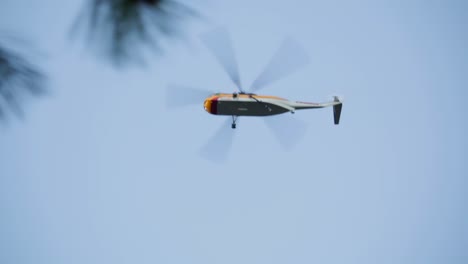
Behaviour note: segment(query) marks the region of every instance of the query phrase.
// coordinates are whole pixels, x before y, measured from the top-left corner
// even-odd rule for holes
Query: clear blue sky
[[[39,57],[50,76],[51,96],[28,103],[24,122],[16,120],[0,126],[0,263],[204,263],[468,263],[467,174],[467,122],[465,106],[468,76],[468,1],[437,1],[268,1],[264,0],[218,1],[196,1],[195,5],[209,18],[206,22],[188,23],[186,39],[170,45],[163,57],[151,57],[148,68],[118,71],[93,57],[80,43],[66,39],[70,27],[83,1],[19,1],[2,1],[0,12],[0,28],[28,38],[43,52]],[[231,29],[244,86],[252,82],[286,35],[292,36],[305,47],[312,60],[307,68],[264,89],[261,93],[308,101],[326,101],[336,92],[345,98],[341,125],[333,126],[332,109],[299,112],[294,116],[309,126],[304,137],[293,150],[285,153],[261,119],[244,118],[239,123],[228,161],[216,165],[200,157],[197,152],[226,119],[206,114],[201,105],[169,111],[165,108],[165,86],[171,82],[192,85],[210,90],[232,92],[234,88],[211,55],[199,44],[196,35],[223,24]]]

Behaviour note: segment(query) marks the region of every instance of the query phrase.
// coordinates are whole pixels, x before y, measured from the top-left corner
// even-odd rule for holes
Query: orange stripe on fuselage
[[[271,99],[286,100],[286,99],[274,96],[260,95],[253,95],[253,97],[260,99]],[[217,94],[216,96],[212,96],[207,99],[209,99],[213,97],[226,98],[233,98],[233,94]],[[240,98],[249,98],[252,96],[245,94],[238,94],[237,97]]]

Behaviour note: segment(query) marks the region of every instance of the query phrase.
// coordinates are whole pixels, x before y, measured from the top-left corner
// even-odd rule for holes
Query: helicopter
[[[333,96],[333,101],[322,103],[318,103],[295,101],[288,100],[277,96],[259,95],[252,92],[258,90],[271,83],[295,72],[309,63],[309,56],[300,45],[290,38],[286,38],[276,53],[262,72],[252,84],[249,92],[244,91],[241,85],[239,73],[236,60],[230,38],[229,31],[222,27],[200,36],[203,43],[213,55],[235,85],[238,91],[231,93],[216,93],[212,94],[207,97],[205,91],[195,91],[187,87],[174,86],[168,87],[168,92],[169,96],[181,98],[180,94],[187,99],[203,96],[205,97],[203,105],[206,112],[216,115],[232,116],[231,128],[235,130],[238,117],[243,116],[266,116],[282,114],[289,112],[293,114],[298,110],[311,109],[315,109],[327,107],[333,107],[334,122],[335,126],[339,124],[343,102],[338,96]]]
[[[291,101],[280,97],[259,95],[249,93],[241,92],[231,94],[217,93],[207,98],[204,102],[204,109],[209,113],[215,115],[225,115],[232,116],[232,121],[231,128],[236,129],[236,121],[239,116],[264,116],[275,115],[290,112],[294,114],[296,110],[323,108],[326,107],[333,106],[334,118],[334,123],[338,126],[340,118],[342,106],[342,103],[338,97],[334,95],[334,101],[325,103],[318,103]]]
[[[212,92],[183,85],[169,84],[167,88],[167,107],[172,108],[203,103],[204,110],[210,114],[218,116],[230,116],[226,123],[215,133],[202,150],[203,155],[213,160],[221,161],[225,159],[232,142],[234,134],[224,129],[229,123],[232,129],[236,128],[239,117],[262,117],[286,150],[290,149],[304,135],[306,125],[293,118],[282,118],[280,123],[274,121],[278,119],[269,116],[276,116],[289,112],[293,114],[298,110],[313,109],[328,107],[333,107],[334,124],[339,125],[343,102],[340,97],[334,95],[332,101],[321,103],[317,103],[288,100],[277,96],[261,95],[255,93],[270,84],[296,72],[307,65],[310,60],[308,55],[300,45],[291,38],[285,38],[279,48],[264,69],[252,83],[249,89],[245,90],[242,86],[233,47],[229,32],[225,27],[221,27],[207,33],[200,35],[200,39],[236,87],[235,92]]]

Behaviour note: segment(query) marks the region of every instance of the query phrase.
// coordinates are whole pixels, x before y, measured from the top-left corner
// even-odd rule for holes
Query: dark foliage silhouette
[[[8,111],[15,113],[17,116],[22,117],[23,113],[22,106],[24,100],[28,97],[41,95],[45,93],[45,75],[34,65],[23,56],[17,52],[10,50],[3,46],[0,46],[0,119],[4,120]]]
[[[97,52],[98,55],[110,60],[115,66],[122,66],[131,63],[144,64],[147,53],[157,53],[161,52],[162,46],[161,42],[166,38],[172,37],[180,35],[180,23],[187,17],[191,17],[198,16],[194,10],[186,5],[174,0],[94,0],[87,3],[86,7],[79,16],[73,27],[72,32],[73,35],[79,34],[80,30],[85,30],[88,44],[92,45],[92,49]]]
[[[144,64],[147,53],[160,53],[162,49],[162,41],[167,38],[173,38],[181,35],[181,23],[188,17],[199,17],[197,12],[187,5],[174,0],[90,0],[79,15],[74,24],[71,32],[73,36],[79,34],[80,30],[84,29],[88,43],[93,46],[98,55],[103,56],[117,66],[121,66],[129,64]],[[0,44],[0,120],[4,120],[8,111],[14,112],[20,118],[23,114],[23,106],[25,98],[45,94],[45,84],[46,76],[24,56],[16,51],[7,48],[10,46]]]

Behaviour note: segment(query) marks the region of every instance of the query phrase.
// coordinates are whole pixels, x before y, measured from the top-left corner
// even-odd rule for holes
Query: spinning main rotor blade
[[[203,105],[204,99],[210,95],[210,91],[179,85],[174,84],[170,84],[167,88],[166,95],[166,108],[176,108],[181,107],[198,104]]]
[[[306,124],[302,121],[294,118],[292,116],[283,114],[264,118],[265,122],[279,142],[284,150],[291,150],[304,136],[306,132],[307,128]]]
[[[231,123],[232,121],[229,117],[223,124],[202,148],[200,152],[201,156],[211,161],[216,162],[222,162],[226,161],[232,145],[235,129],[231,129]]]
[[[284,77],[293,73],[306,66],[310,61],[310,59],[307,53],[297,42],[290,38],[286,38],[280,47],[262,72],[252,84],[249,91],[252,92],[259,90],[263,88],[267,85]]]
[[[214,56],[236,86],[242,92],[240,77],[237,62],[229,33],[227,29],[223,28],[220,28],[204,34],[200,36],[201,40]]]

